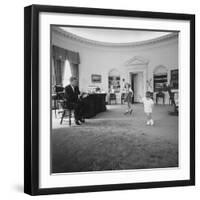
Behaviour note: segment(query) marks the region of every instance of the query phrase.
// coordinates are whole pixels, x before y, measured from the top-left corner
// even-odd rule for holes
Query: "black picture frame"
[[[24,138],[24,192],[31,195],[41,195],[67,193],[88,192],[119,190],[135,189],[152,188],[165,187],[180,186],[195,185],[195,15],[189,14],[164,13],[158,12],[135,11],[103,9],[76,7],[53,6],[41,5],[32,5],[24,8],[24,92]],[[56,13],[68,13],[85,14],[105,16],[137,17],[144,18],[179,20],[188,20],[190,23],[190,178],[187,180],[168,181],[156,182],[134,183],[120,184],[98,185],[74,187],[48,188],[40,188],[39,185],[39,84],[39,15],[41,12]]]

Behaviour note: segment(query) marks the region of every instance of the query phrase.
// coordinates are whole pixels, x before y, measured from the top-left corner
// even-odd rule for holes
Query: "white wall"
[[[1,125],[0,156],[1,158],[0,173],[1,171],[0,186],[1,190],[0,199],[29,200],[33,199],[42,200],[48,199],[79,200],[91,200],[114,199],[119,200],[123,199],[130,200],[136,199],[145,200],[166,200],[173,199],[178,200],[199,199],[200,191],[200,138],[200,111],[200,80],[199,76],[200,72],[200,67],[196,68],[196,116],[196,166],[196,186],[186,187],[180,187],[153,189],[106,192],[78,194],[74,194],[56,195],[33,197],[23,194],[23,126],[24,122],[23,115],[23,74],[24,76],[23,64],[23,7],[33,3],[38,4],[48,4],[55,5],[76,6],[95,7],[104,8],[123,9],[152,11],[165,12],[190,13],[196,14],[196,37],[196,44],[200,44],[200,25],[199,27],[200,13],[199,0],[182,1],[176,0],[161,1],[159,0],[142,0],[138,1],[128,0],[119,1],[113,0],[86,0],[82,1],[78,0],[25,0],[7,0],[1,2],[1,10],[0,14],[1,26],[1,45],[0,49],[1,57],[1,76],[0,80],[1,96],[0,101],[1,109],[1,113],[0,117]],[[196,66],[200,66],[200,59],[198,55],[200,54],[200,45],[196,45]]]

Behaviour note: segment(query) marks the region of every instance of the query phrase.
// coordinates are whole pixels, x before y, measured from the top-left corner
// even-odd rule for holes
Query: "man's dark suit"
[[[65,92],[66,104],[68,108],[73,109],[74,109],[75,121],[83,119],[83,110],[84,108],[83,103],[78,97],[78,96],[80,93],[79,89],[76,85],[76,87],[71,87],[73,86],[69,85],[65,87]]]

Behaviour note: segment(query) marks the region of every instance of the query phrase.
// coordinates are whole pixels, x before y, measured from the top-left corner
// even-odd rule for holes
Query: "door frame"
[[[146,65],[145,68],[141,69],[135,69],[132,65],[132,67],[127,69],[127,79],[130,84],[131,84],[131,74],[135,74],[142,73],[143,75],[143,92],[142,96],[143,95],[142,97],[144,97],[146,92],[146,87],[147,73]],[[137,101],[140,102],[141,102],[141,100]]]
[[[142,73],[143,77],[143,91],[141,95],[143,96],[141,97],[144,97],[146,92],[146,79],[147,81],[146,76],[146,70],[135,70],[133,71],[129,71],[129,80],[130,84],[132,84],[131,80],[132,76],[132,74],[136,74],[139,75],[139,73]],[[138,97],[136,95],[134,98],[134,102],[141,103],[141,100],[136,98]]]
[[[133,91],[134,93],[135,91],[135,76],[139,74],[138,73],[134,73],[130,72],[129,74],[130,76],[130,80],[131,88]],[[135,94],[133,94],[132,101],[132,103],[136,103],[135,98]],[[133,82],[134,82],[134,83],[133,84]]]

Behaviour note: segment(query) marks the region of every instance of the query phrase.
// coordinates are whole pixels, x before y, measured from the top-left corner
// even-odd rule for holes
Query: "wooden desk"
[[[106,111],[106,93],[100,93],[98,94],[90,94],[85,98],[83,99],[84,105],[85,114],[83,115],[87,118],[91,118],[98,114],[98,113]],[[52,110],[55,110],[55,117],[56,115],[56,111],[58,108],[58,102],[60,99],[63,99],[63,97],[61,98],[61,96],[57,95],[53,94],[55,95],[52,95]],[[60,94],[63,95],[64,93]]]
[[[107,111],[106,110],[106,93],[101,93],[103,94],[90,94],[85,98],[84,98],[83,102],[84,100],[84,107],[85,105],[84,111],[85,109],[85,114],[84,114],[86,118],[91,118],[95,116],[97,114],[101,112]]]

